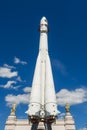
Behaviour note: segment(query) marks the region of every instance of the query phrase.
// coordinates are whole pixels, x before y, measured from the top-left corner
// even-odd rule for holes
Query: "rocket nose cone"
[[[45,15],[44,17],[43,15],[42,19],[46,19]]]
[[[40,24],[48,24],[48,22],[46,18],[46,17],[43,16],[40,22]]]

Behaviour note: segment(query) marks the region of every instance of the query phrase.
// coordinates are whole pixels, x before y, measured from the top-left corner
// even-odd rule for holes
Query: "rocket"
[[[56,118],[58,113],[57,106],[55,90],[53,78],[51,64],[48,52],[48,35],[47,35],[49,30],[48,29],[48,22],[46,18],[44,17],[43,16],[40,22],[40,38],[39,51],[36,63],[36,65],[33,80],[32,84],[32,88],[30,97],[29,106],[27,113],[29,116],[30,121],[33,123],[39,122],[41,121],[49,123],[55,122],[54,121]]]

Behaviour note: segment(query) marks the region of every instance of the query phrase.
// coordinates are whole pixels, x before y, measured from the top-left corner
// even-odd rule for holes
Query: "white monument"
[[[40,22],[40,41],[39,52],[36,64],[33,81],[32,86],[31,94],[29,103],[29,107],[26,113],[28,114],[28,120],[22,120],[16,119],[15,111],[16,109],[15,104],[12,106],[11,113],[6,122],[5,129],[6,130],[44,130],[52,130],[50,129],[56,130],[60,129],[61,130],[75,130],[75,126],[74,121],[70,113],[69,108],[69,104],[66,104],[66,113],[65,118],[60,120],[58,119],[57,118],[58,113],[57,108],[56,97],[54,83],[52,73],[51,65],[49,56],[48,51],[48,36],[47,38],[48,30],[48,23],[46,18],[44,17],[43,17]]]
[[[43,17],[40,22],[40,39],[39,52],[36,64],[34,75],[32,86],[31,94],[29,104],[29,108],[27,112],[28,116],[29,114],[29,119],[33,125],[32,126],[32,130],[33,130],[37,129],[39,121],[40,122],[44,122],[45,127],[46,127],[50,130],[51,128],[51,123],[53,123],[55,121],[58,114],[57,107],[56,96],[55,91],[53,78],[51,66],[50,60],[48,52],[48,35],[47,37],[48,31],[48,23],[46,18],[44,17]]]

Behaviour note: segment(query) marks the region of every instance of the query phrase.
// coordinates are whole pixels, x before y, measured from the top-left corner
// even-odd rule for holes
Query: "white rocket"
[[[30,118],[31,122],[35,122],[35,120],[37,121],[41,120],[46,122],[50,121],[48,122],[53,122],[56,117],[58,113],[57,109],[56,96],[54,86],[54,84],[52,72],[50,60],[48,52],[48,35],[47,37],[48,29],[48,23],[46,18],[44,17],[43,16],[40,22],[40,40],[39,53],[37,59],[34,75],[32,86],[31,94],[30,99],[29,108],[27,112]]]

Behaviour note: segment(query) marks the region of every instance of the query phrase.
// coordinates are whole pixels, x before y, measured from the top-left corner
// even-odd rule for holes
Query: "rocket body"
[[[29,116],[33,118],[33,117],[37,117],[41,119],[45,119],[44,120],[50,117],[56,117],[58,113],[57,109],[56,96],[55,91],[53,78],[51,66],[50,60],[48,52],[48,39],[47,35],[48,31],[48,23],[46,18],[44,16],[41,20],[40,25],[40,38],[39,53],[37,58],[35,70],[32,84],[32,88],[31,93],[29,107],[28,112],[27,112]]]

